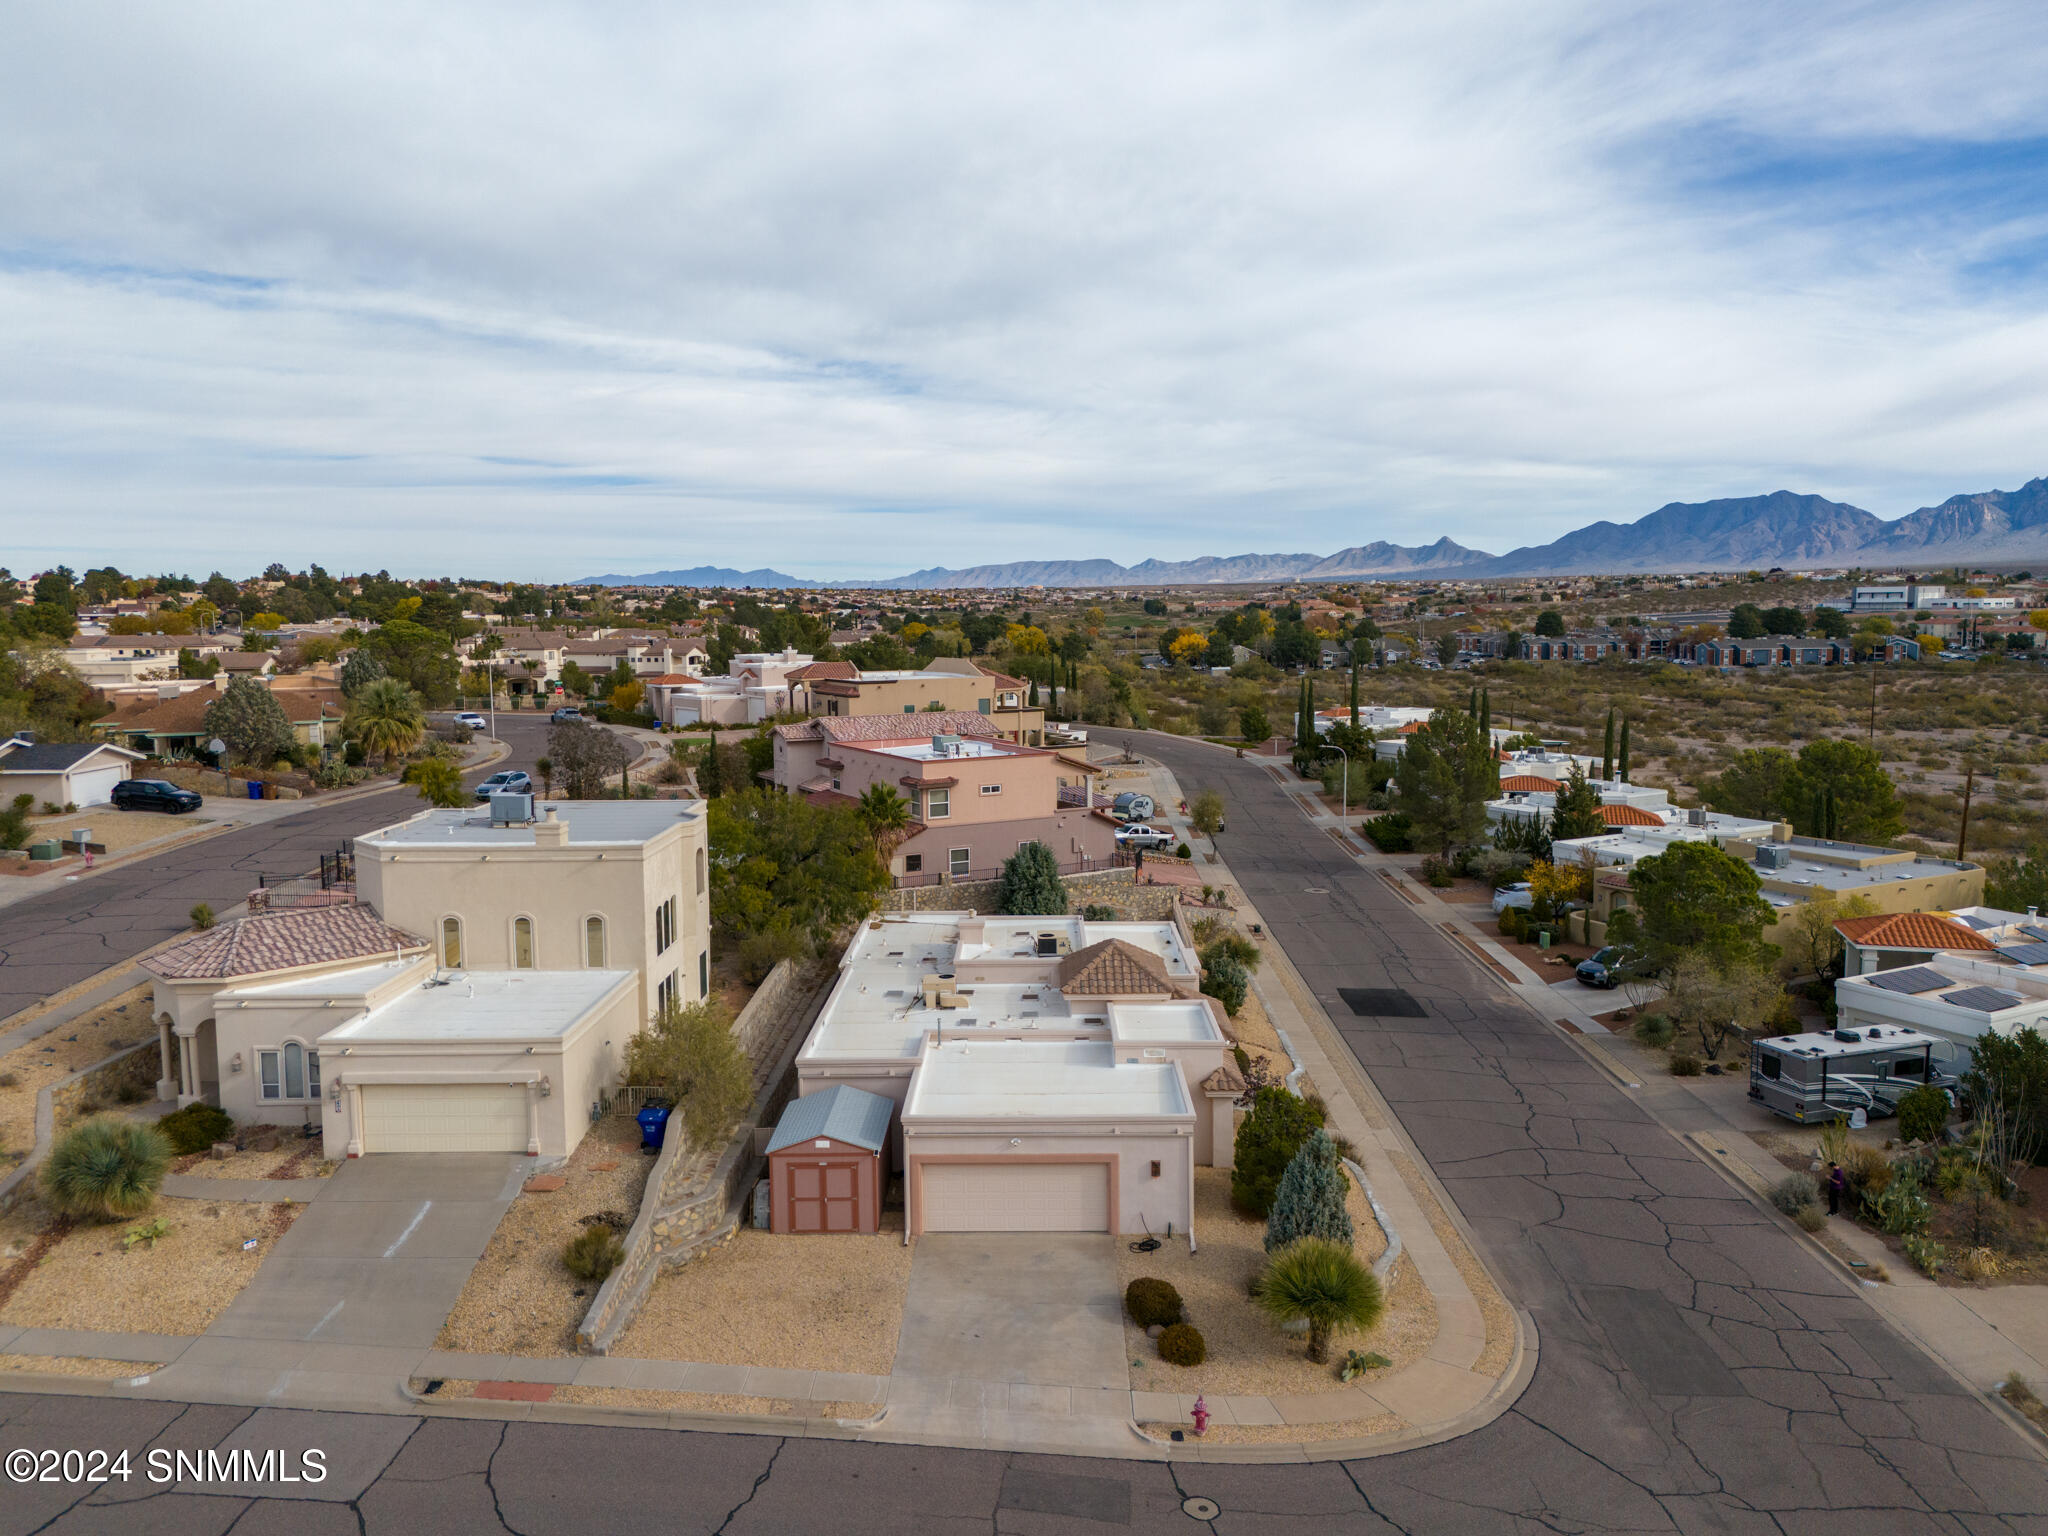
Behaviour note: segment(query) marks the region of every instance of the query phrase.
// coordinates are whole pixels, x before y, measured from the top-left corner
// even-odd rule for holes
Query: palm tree
[[[552,759],[543,755],[536,760],[535,767],[542,781],[543,787],[543,799],[551,798],[554,767]]]
[[[380,756],[387,764],[393,755],[410,752],[424,736],[425,723],[420,697],[400,679],[382,676],[367,684],[354,698],[344,724],[344,737],[357,742],[365,753]]]
[[[461,806],[466,797],[460,771],[455,764],[442,757],[430,757],[407,768],[402,777],[403,782],[414,785],[421,798],[431,806],[446,808]]]
[[[1340,1329],[1368,1330],[1378,1321],[1385,1306],[1379,1282],[1346,1245],[1319,1238],[1302,1238],[1274,1254],[1263,1275],[1256,1305],[1281,1324],[1305,1321],[1308,1325],[1308,1360],[1325,1364],[1331,1335]]]
[[[860,797],[857,806],[858,812],[873,833],[878,834],[902,829],[908,824],[908,805],[897,792],[886,784],[876,783],[869,786]]]

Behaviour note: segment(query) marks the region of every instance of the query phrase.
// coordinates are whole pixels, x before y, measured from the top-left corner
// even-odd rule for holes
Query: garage
[[[363,1151],[370,1153],[474,1152],[527,1153],[529,1146],[529,1089],[523,1084],[417,1084],[367,1084],[362,1087]]]
[[[921,1193],[922,1227],[928,1232],[1042,1231],[1047,1232],[1105,1232],[1110,1224],[1108,1161],[1077,1163],[1004,1162],[996,1163],[920,1163],[917,1167]]]

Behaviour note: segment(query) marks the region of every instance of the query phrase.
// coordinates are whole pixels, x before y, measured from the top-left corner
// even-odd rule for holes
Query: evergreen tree
[[[1360,723],[1360,663],[1357,643],[1355,641],[1352,648],[1349,703],[1350,709],[1350,723],[1355,729]]]
[[[1354,1228],[1346,1206],[1348,1180],[1340,1164],[1338,1152],[1326,1130],[1318,1127],[1302,1144],[1283,1172],[1273,1198],[1264,1245],[1269,1254],[1305,1237],[1320,1238],[1349,1247],[1354,1241]]]
[[[1282,1086],[1274,1085],[1257,1090],[1250,1113],[1236,1130],[1231,1176],[1233,1205],[1244,1214],[1263,1218],[1269,1213],[1280,1181],[1304,1141],[1324,1123],[1322,1108],[1298,1097]]]
[[[997,904],[999,911],[1011,915],[1060,915],[1068,910],[1067,890],[1060,876],[1057,857],[1051,848],[1041,842],[1034,841],[1023,844],[1003,865]]]
[[[706,799],[715,798],[724,791],[715,725],[711,730],[698,767],[697,776],[697,785],[700,796]]]
[[[1621,722],[1619,743],[1618,764],[1619,777],[1624,783],[1630,779],[1630,722],[1625,716]]]
[[[233,680],[225,691],[205,711],[202,724],[207,734],[225,742],[233,759],[247,765],[265,769],[292,746],[294,735],[290,721],[275,695],[255,678],[245,677]]]
[[[1473,685],[1468,702],[1468,716],[1476,721],[1479,715],[1479,708],[1480,690],[1477,685]]]
[[[1492,742],[1491,727],[1490,688],[1481,693],[1478,719],[1481,743],[1490,749]]]
[[[1613,779],[1616,718],[1614,707],[1610,706],[1606,720],[1603,748],[1601,777],[1605,782]]]
[[[339,674],[340,686],[345,696],[352,699],[373,681],[386,675],[385,665],[374,652],[360,645],[344,663]]]
[[[1550,829],[1550,838],[1560,841],[1600,835],[1606,831],[1598,795],[1582,769],[1575,761],[1566,780],[1558,786]]]

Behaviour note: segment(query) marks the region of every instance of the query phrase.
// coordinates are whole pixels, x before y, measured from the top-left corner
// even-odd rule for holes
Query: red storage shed
[[[820,1093],[796,1099],[787,1106],[769,1143],[770,1227],[774,1233],[878,1233],[892,1103],[887,1099],[840,1083]]]

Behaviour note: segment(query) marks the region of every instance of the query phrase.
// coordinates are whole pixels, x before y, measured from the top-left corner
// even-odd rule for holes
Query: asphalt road
[[[231,1488],[37,1484],[0,1496],[0,1532],[173,1531],[723,1532],[802,1533],[1184,1531],[1189,1494],[1217,1501],[1213,1530],[1449,1533],[1627,1531],[1775,1533],[2048,1532],[2048,1466],[1983,1405],[1893,1332],[1833,1274],[1684,1149],[1374,876],[1301,818],[1261,768],[1191,743],[1153,739],[1186,788],[1217,787],[1227,796],[1231,867],[1440,1175],[1540,1334],[1540,1365],[1522,1400],[1485,1430],[1424,1450],[1348,1464],[1183,1467],[760,1437],[217,1408],[27,1396],[0,1398],[0,1446],[130,1448],[219,1446],[329,1451],[329,1480],[317,1486]],[[1353,1014],[1338,988],[1406,992],[1421,1015]]]
[[[46,893],[0,909],[0,1018],[4,1018],[187,929],[189,910],[202,900],[224,915],[240,905],[261,875],[296,876],[317,868],[320,855],[345,845],[352,836],[406,817],[421,807],[412,789],[393,789],[261,823],[56,886]],[[472,782],[501,768],[530,768],[544,749],[547,722],[544,715],[499,713],[499,734],[511,751],[510,758],[467,776]]]

